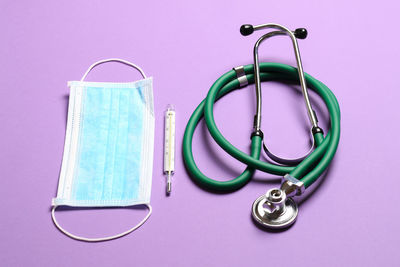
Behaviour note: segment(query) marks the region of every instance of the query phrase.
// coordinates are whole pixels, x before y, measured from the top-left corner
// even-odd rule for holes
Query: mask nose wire
[[[287,35],[291,38],[296,59],[298,73],[303,95],[305,102],[309,118],[312,128],[318,128],[318,121],[315,112],[312,107],[309,97],[308,90],[305,79],[298,45],[296,37],[294,33],[282,25],[270,23],[271,24],[263,24],[255,26],[247,25],[243,25],[251,28],[251,30],[246,33],[241,31],[243,35],[249,35],[254,31],[266,28],[274,28],[280,30],[278,31],[270,32],[260,37],[255,44],[253,52],[254,64],[255,84],[256,90],[257,104],[257,108],[255,117],[254,122],[254,130],[259,132],[261,124],[261,87],[260,74],[258,52],[258,47],[262,42],[270,37],[278,35]],[[298,38],[304,39],[306,35],[305,29],[305,35]]]
[[[109,58],[111,59],[106,59],[100,60],[92,64],[88,69],[83,76],[80,81],[84,81],[87,76],[92,69],[99,65],[110,62],[116,62],[121,63],[134,68],[134,69],[138,70],[143,78],[146,79],[146,76],[143,70],[138,66],[133,63],[122,59],[116,58]]]

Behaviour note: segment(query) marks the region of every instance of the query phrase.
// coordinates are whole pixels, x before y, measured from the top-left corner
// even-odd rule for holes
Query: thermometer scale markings
[[[164,135],[165,140],[164,145],[164,172],[167,176],[167,194],[170,194],[171,190],[171,177],[174,172],[174,165],[175,133],[175,111],[172,106],[168,106],[167,110],[165,113],[165,131]]]

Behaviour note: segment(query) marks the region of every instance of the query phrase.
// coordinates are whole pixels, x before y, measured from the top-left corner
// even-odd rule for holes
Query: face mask
[[[94,63],[87,71],[80,81],[73,81],[68,83],[70,90],[67,127],[62,164],[59,180],[57,195],[52,201],[52,218],[57,228],[65,234],[75,239],[86,241],[105,241],[123,236],[133,231],[142,225],[149,217],[152,210],[150,204],[153,159],[154,125],[152,78],[147,78],[141,69],[132,63],[118,59],[109,59]],[[89,207],[119,207],[130,206],[143,204],[148,207],[149,212],[139,224],[127,231],[114,236],[99,238],[89,238],[81,237],[71,234],[60,226],[55,217],[56,206]],[[87,82],[83,81],[93,67],[110,61],[119,62],[130,66],[138,70],[145,79],[129,83],[109,83]]]

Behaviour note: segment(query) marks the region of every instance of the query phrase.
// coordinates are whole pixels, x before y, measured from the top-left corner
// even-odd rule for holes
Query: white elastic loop
[[[81,79],[81,81],[85,81],[84,80],[91,70],[95,67],[104,63],[111,62],[118,62],[132,67],[139,71],[141,75],[142,75],[145,80],[146,76],[141,68],[134,64],[128,61],[122,59],[114,58],[109,58],[111,59],[106,59],[98,61],[92,64],[85,73]]]
[[[51,213],[53,222],[60,231],[66,235],[74,239],[82,241],[91,242],[95,242],[106,241],[119,238],[128,234],[134,231],[144,224],[150,216],[152,212],[152,208],[150,204],[145,204],[149,210],[148,214],[146,215],[144,219],[135,226],[132,228],[126,231],[119,234],[107,237],[95,238],[91,238],[81,237],[73,234],[69,232],[60,226],[55,217],[55,210],[58,206],[53,206]]]

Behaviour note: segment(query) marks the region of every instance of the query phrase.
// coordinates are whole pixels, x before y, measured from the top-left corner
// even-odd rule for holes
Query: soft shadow
[[[69,98],[69,94],[66,94],[62,96],[62,102],[64,102],[65,114],[65,121],[67,125],[68,114]]]
[[[232,169],[228,164],[228,163],[218,156],[215,149],[212,147],[211,142],[216,143],[209,132],[207,127],[205,124],[204,120],[202,119],[201,123],[202,122],[204,123],[204,127],[202,127],[201,136],[201,138],[203,138],[205,145],[206,148],[208,152],[207,156],[209,157],[210,161],[219,166],[228,172],[228,175],[235,177],[239,175],[238,173],[233,170]],[[231,157],[229,154],[225,152],[226,154],[227,155]]]
[[[321,189],[325,183],[325,181],[329,175],[331,171],[336,163],[336,158],[334,157],[331,162],[327,169],[313,185],[305,191],[307,193],[302,196],[297,198],[296,197],[296,201],[300,207],[301,204],[306,201],[318,191],[321,191],[318,189]]]
[[[198,121],[197,130],[201,123],[203,123],[203,126],[200,132],[200,138],[202,138],[206,149],[208,152],[207,156],[210,161],[220,166],[226,170],[230,176],[236,177],[240,175],[233,170],[231,168],[226,162],[221,159],[213,148],[210,142],[215,142],[211,135],[209,134],[207,126],[205,125],[204,116]],[[192,176],[191,172],[187,168],[186,164],[184,164],[185,169],[190,178],[193,183],[205,191],[216,194],[228,194],[239,190],[241,189],[230,190],[224,191],[212,189],[204,186],[196,179]],[[182,158],[184,162],[184,157],[183,153],[184,149],[182,149]]]
[[[61,100],[63,103],[65,111],[65,131],[66,131],[68,120],[68,114],[69,98],[69,94],[65,94],[61,96]],[[60,176],[62,164],[60,163],[59,171],[58,173],[58,177]],[[58,188],[58,183],[57,183],[55,191],[55,195],[57,194]]]
[[[210,193],[223,195],[226,194],[227,194],[240,190],[241,188],[233,190],[230,190],[224,191],[212,189],[207,187],[202,184],[196,179],[194,177],[189,170],[185,162],[184,163],[184,165],[186,172],[189,176],[191,181],[197,186],[203,190]],[[184,149],[182,149],[181,152],[182,160],[184,161]],[[210,149],[210,145],[208,142],[208,150],[212,151],[212,149]],[[226,166],[227,166],[224,162],[222,163]],[[247,183],[242,186],[242,187],[246,185]],[[219,158],[216,160],[220,160]],[[203,135],[205,135],[204,132]],[[214,157],[218,158],[215,156],[214,156]]]
[[[251,180],[251,182],[255,183],[264,184],[279,184],[281,180],[281,177],[271,176],[269,176],[266,178],[253,177]]]
[[[129,206],[123,207],[122,206],[116,207],[81,207],[63,206],[58,206],[57,208],[57,212],[60,211],[62,212],[63,211],[86,210],[109,210],[122,209],[141,210],[146,210],[148,209],[146,205],[137,205],[133,206]],[[50,212],[52,209],[52,207],[50,207]]]
[[[250,215],[251,219],[254,225],[260,230],[264,232],[275,234],[276,233],[280,233],[284,232],[288,230],[295,225],[297,220],[291,225],[289,227],[278,229],[274,229],[265,227],[261,225],[255,220],[251,214]]]
[[[232,190],[220,191],[222,190],[217,190],[206,187],[193,177],[187,167],[185,163],[184,165],[185,169],[190,178],[191,181],[197,186],[203,190],[210,193],[216,194],[223,195],[231,193],[238,191],[244,187],[247,183],[242,186],[241,188]],[[183,156],[183,151],[182,153],[182,158]]]
[[[309,88],[309,92],[314,92],[309,94],[309,96],[312,106],[316,113],[318,120],[326,122],[329,126],[329,114],[325,110],[325,109],[322,105],[323,102],[318,101],[319,97],[315,92],[315,91]],[[280,83],[286,85],[285,89],[291,93],[297,98],[299,98],[299,101],[304,102],[303,97],[302,91],[301,87],[298,82],[291,81],[277,80],[272,81],[266,81],[263,83],[273,82]],[[298,112],[296,114],[298,120],[303,120],[305,119],[304,115],[306,111],[304,106],[298,105],[300,106],[295,106],[298,108]],[[304,130],[308,133],[310,133],[310,128],[307,117],[307,121],[304,125]],[[312,143],[310,140],[310,145]]]

